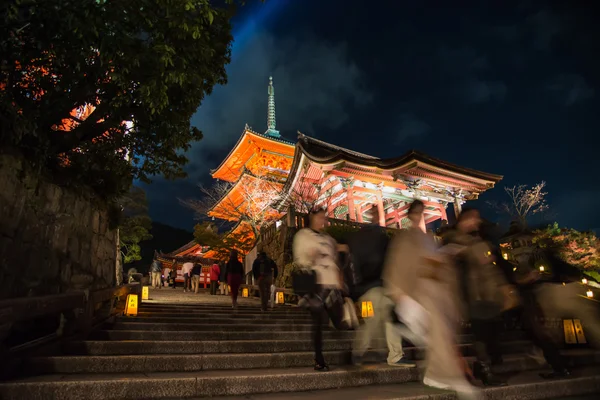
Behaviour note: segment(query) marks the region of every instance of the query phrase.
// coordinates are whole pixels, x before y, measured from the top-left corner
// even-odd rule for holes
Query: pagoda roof
[[[253,131],[247,124],[245,129],[233,148],[216,169],[211,170],[211,174],[213,178],[229,181],[234,181],[239,177],[246,162],[254,153],[245,158],[236,159],[236,155],[240,157],[246,154],[237,154],[245,151],[244,147],[248,145],[248,139],[251,138],[255,141],[270,146],[289,152],[290,159],[293,156],[295,148],[295,143],[284,138],[272,136],[265,133],[264,134]],[[233,169],[231,164],[234,164]]]

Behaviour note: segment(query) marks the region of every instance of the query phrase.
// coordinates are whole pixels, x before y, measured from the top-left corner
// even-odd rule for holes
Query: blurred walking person
[[[351,295],[352,299],[360,304],[364,302],[371,302],[373,307],[373,316],[364,319],[364,323],[357,331],[353,346],[353,362],[360,365],[366,352],[372,347],[374,340],[380,337],[381,332],[384,332],[388,350],[387,363],[392,366],[405,367],[416,367],[415,363],[405,358],[402,345],[402,336],[398,330],[392,322],[392,314],[394,310],[394,302],[384,293],[382,275],[385,258],[389,242],[389,238],[385,229],[379,225],[379,214],[377,208],[373,208],[371,223],[352,236],[349,244],[350,248],[353,278],[353,287]]]
[[[231,291],[232,307],[237,309],[237,300],[242,279],[244,272],[244,268],[242,263],[240,262],[237,250],[231,250],[230,257],[225,266],[227,273],[227,281]]]
[[[266,255],[266,252],[262,251],[254,262],[252,269],[254,278],[258,283],[260,293],[261,305],[261,309],[263,312],[267,310],[272,286],[274,278],[277,278],[278,270],[274,261]]]
[[[343,301],[339,303],[343,279],[337,263],[339,247],[334,239],[324,231],[326,219],[325,209],[316,209],[309,212],[307,228],[302,229],[295,234],[293,241],[293,251],[294,261],[304,271],[307,278],[303,284],[302,293],[307,293],[302,302],[310,311],[312,318],[312,335],[315,358],[314,371],[329,371],[329,367],[324,359],[323,350],[323,340],[322,336],[323,324],[329,315],[335,326],[339,321],[337,313],[343,309]],[[294,282],[294,290],[299,293],[297,282]]]
[[[194,266],[193,262],[189,260],[183,264],[182,268],[182,272],[184,280],[184,292],[191,291],[191,286],[192,270]]]
[[[408,217],[411,222],[410,228],[397,234],[391,241],[384,267],[383,278],[385,290],[395,303],[399,319],[414,333],[414,337],[422,336],[428,348],[427,355],[427,364],[423,381],[425,385],[437,388],[456,391],[459,399],[470,399],[477,398],[477,391],[466,379],[461,358],[457,351],[457,333],[459,314],[457,299],[457,285],[455,272],[445,256],[440,252],[432,238],[425,232],[424,213],[425,204],[415,199],[408,211]]]
[[[491,371],[491,364],[501,363],[502,357],[499,344],[498,335],[500,328],[500,318],[505,308],[506,301],[505,296],[510,290],[501,270],[493,261],[491,249],[478,233],[482,222],[479,212],[474,209],[464,209],[458,217],[455,227],[447,232],[444,236],[444,242],[456,245],[460,248],[459,252],[452,257],[459,279],[459,295],[464,305],[466,317],[471,323],[472,332],[475,337],[475,351],[477,360],[474,365],[473,374],[475,378],[481,380],[485,386],[505,386],[506,382],[494,375]]]
[[[151,268],[151,286],[154,288],[160,288],[162,287],[161,280],[162,268],[162,264],[159,260],[155,258],[152,263]]]
[[[210,272],[210,295],[216,295],[218,287],[220,274],[221,273],[219,265],[215,262],[211,267]]]
[[[220,294],[223,295],[229,295],[229,286],[227,282],[227,275],[226,264],[222,262],[219,263],[220,271],[220,275],[219,279],[220,285]]]
[[[194,263],[194,265],[191,273],[192,275],[192,291],[197,294],[198,294],[199,290],[200,279],[201,271],[201,265],[198,263]]]

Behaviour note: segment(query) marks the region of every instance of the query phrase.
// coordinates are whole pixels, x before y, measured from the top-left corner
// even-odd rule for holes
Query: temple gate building
[[[231,183],[230,187],[208,212],[208,216],[212,218],[238,222],[232,233],[256,235],[256,229],[252,230],[239,217],[241,210],[252,210],[258,197],[265,197],[264,193],[276,193],[277,198],[261,200],[269,202],[269,213],[262,216],[263,226],[280,224],[288,210],[293,206],[295,212],[306,213],[309,205],[326,208],[330,223],[341,224],[346,223],[354,225],[371,222],[372,209],[377,208],[380,226],[398,229],[407,227],[407,212],[410,204],[415,198],[425,202],[426,225],[439,220],[448,221],[447,210],[451,204],[456,215],[466,201],[477,199],[482,192],[492,188],[501,180],[502,176],[479,171],[454,164],[411,150],[398,157],[384,159],[331,144],[298,132],[297,142],[282,137],[276,128],[275,93],[272,77],[268,87],[268,104],[267,129],[263,134],[253,130],[247,124],[238,141],[218,167],[210,172],[214,179]],[[255,196],[248,195],[249,188],[255,188]],[[209,251],[202,253],[202,257],[212,257]],[[197,250],[202,246],[189,244]]]

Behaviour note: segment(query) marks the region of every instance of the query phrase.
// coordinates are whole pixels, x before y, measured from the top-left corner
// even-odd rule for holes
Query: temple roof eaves
[[[380,168],[384,170],[391,170],[399,167],[413,160],[423,162],[431,165],[435,167],[442,168],[452,172],[495,183],[499,182],[504,176],[484,172],[477,170],[460,166],[428,155],[419,151],[411,150],[399,157],[386,159],[382,159],[356,152],[315,139],[301,133],[299,133],[299,141],[297,145],[300,150],[312,161],[319,163],[336,163],[342,161],[346,161],[367,166]]]

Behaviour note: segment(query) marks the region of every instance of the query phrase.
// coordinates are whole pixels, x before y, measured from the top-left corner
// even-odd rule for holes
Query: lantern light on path
[[[366,318],[373,317],[374,315],[373,306],[371,301],[363,301],[361,305],[361,314],[362,318]]]
[[[585,278],[582,279],[582,284],[587,285],[588,284],[588,280]]]
[[[147,286],[143,286],[142,291],[142,301],[150,299],[149,298],[149,287]]]
[[[588,290],[586,293],[587,297],[589,298],[593,298],[593,294],[592,290]]]
[[[540,272],[544,272],[545,271],[545,267],[544,266],[540,266],[539,268]]]
[[[126,305],[125,309],[124,314],[129,317],[133,316],[137,316],[138,312],[138,295],[136,294],[128,294],[126,300]]]
[[[242,297],[246,298],[249,297],[249,289],[246,287],[242,289]]]

